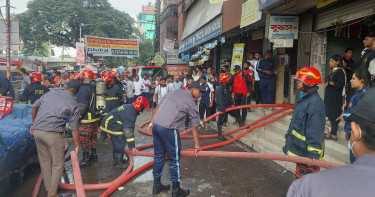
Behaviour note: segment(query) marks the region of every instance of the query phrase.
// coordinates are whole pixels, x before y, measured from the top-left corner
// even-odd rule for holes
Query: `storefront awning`
[[[188,16],[186,21],[186,25],[182,36],[182,40],[183,40],[188,37],[213,19],[220,14],[221,15],[223,2],[221,2],[214,4],[210,4],[209,0],[199,0],[189,11]]]

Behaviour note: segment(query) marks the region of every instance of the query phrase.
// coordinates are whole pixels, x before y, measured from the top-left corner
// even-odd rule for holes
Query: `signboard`
[[[139,41],[137,40],[118,39],[89,36],[85,36],[85,41],[87,52],[87,54],[91,54],[94,56],[107,56],[128,57],[139,57]]]
[[[235,65],[239,65],[242,68],[243,57],[244,49],[245,44],[243,43],[236,43],[238,44],[234,44],[232,59],[232,67],[231,69],[232,71]]]
[[[227,0],[209,0],[211,4],[219,3]]]
[[[293,48],[293,39],[273,39],[273,44],[274,42],[273,48]]]
[[[76,53],[77,51],[76,59],[76,63],[79,64],[84,64],[85,62],[85,56],[84,47],[84,43],[77,42],[76,45]]]
[[[242,11],[240,28],[242,28],[254,23],[260,20],[263,12],[259,11],[259,0],[247,0],[246,2],[242,4]]]
[[[157,53],[154,58],[151,62],[158,66],[162,66],[165,62],[164,60],[159,53]]]
[[[19,21],[11,20],[10,23],[10,49],[13,50],[20,50],[20,46],[19,31]],[[7,35],[6,30],[5,20],[0,20],[0,50],[6,50]]]
[[[188,74],[190,70],[189,71],[190,67],[189,65],[167,65],[166,67],[169,75],[178,76],[186,74]]]
[[[178,53],[179,54],[177,49],[173,49],[173,50],[167,52],[167,64],[185,64],[185,62],[181,59],[178,57]]]
[[[169,39],[165,39],[163,49],[165,51],[170,51],[174,49],[174,45],[175,41]]]
[[[179,53],[182,53],[192,48],[193,47],[203,43],[221,34],[222,32],[222,16],[218,18],[206,25],[200,30],[194,34],[185,39],[180,45],[179,48]]]
[[[275,38],[273,39],[278,39],[282,38],[287,39],[298,39],[298,30],[299,20],[298,16],[270,16],[269,33],[268,39],[269,38],[270,39]]]
[[[320,8],[332,3],[338,1],[336,0],[317,0],[317,8]]]
[[[264,33],[263,29],[261,29],[254,31],[252,34],[252,40],[257,40],[265,38],[264,37]]]
[[[275,3],[281,0],[259,0],[259,10],[262,10]]]

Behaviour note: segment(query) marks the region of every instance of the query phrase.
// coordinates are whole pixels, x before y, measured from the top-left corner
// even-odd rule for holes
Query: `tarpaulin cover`
[[[31,109],[32,105],[18,104],[14,104],[13,109],[11,113],[0,120],[0,178],[8,172],[17,170],[24,165],[31,159],[35,156],[37,152],[34,137],[30,134],[31,120]]]

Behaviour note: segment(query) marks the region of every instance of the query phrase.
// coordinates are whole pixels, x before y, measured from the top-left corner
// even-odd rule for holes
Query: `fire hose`
[[[262,127],[293,113],[293,105],[284,104],[282,105],[250,105],[238,106],[226,109],[226,112],[238,109],[260,107],[282,107],[282,108],[257,120],[239,128],[223,133],[223,135],[228,135],[246,129],[245,131],[229,140],[219,143],[201,147],[202,152],[198,152],[197,157],[214,157],[237,158],[243,158],[260,159],[284,161],[299,163],[327,168],[328,169],[342,166],[341,165],[321,160],[314,160],[310,158],[276,154],[259,153],[239,152],[206,151],[207,150],[227,145],[237,140],[257,128]],[[90,190],[108,189],[100,197],[112,195],[111,194],[119,187],[135,176],[153,165],[153,161],[148,163],[133,171],[131,171],[134,163],[130,150],[125,151],[129,158],[130,164],[127,170],[117,178],[111,182],[98,184],[84,184],[81,189]],[[141,152],[141,150],[153,147],[153,143],[137,147],[135,147],[139,150],[136,156],[146,156],[151,157],[155,154],[152,152]],[[193,149],[181,151],[181,156],[186,156],[191,157],[195,156]],[[75,190],[77,188],[72,184],[66,184],[60,183],[60,187],[63,189]],[[150,136],[153,134],[151,134],[141,129],[151,122],[149,121],[142,124],[139,129],[140,133]],[[184,136],[192,130],[189,129],[180,134],[182,139],[190,139],[194,136]],[[198,137],[201,139],[218,137],[217,133],[212,135],[202,135]],[[223,113],[219,112],[205,119],[207,122]],[[267,121],[266,120],[282,112],[284,113]],[[33,196],[38,196],[34,194],[38,185],[38,184],[35,185]],[[74,176],[80,176],[80,174],[74,174]],[[71,160],[74,162],[79,162]]]

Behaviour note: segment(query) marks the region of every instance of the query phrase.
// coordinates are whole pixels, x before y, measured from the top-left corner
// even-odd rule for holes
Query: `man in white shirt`
[[[144,88],[144,86],[142,82],[140,81],[139,80],[139,76],[137,75],[135,76],[134,85],[135,90],[134,95],[134,100],[136,100],[140,95],[141,97],[142,91]]]
[[[142,83],[144,87],[142,91],[142,96],[148,98],[146,99],[150,100],[150,93],[149,93],[150,91],[151,83],[148,78],[148,75],[146,74],[144,74],[142,79],[140,80]]]
[[[254,87],[254,94],[253,94],[255,98],[256,102],[256,104],[260,104],[261,102],[260,82],[260,80],[259,75],[256,68],[258,66],[259,60],[260,60],[262,56],[261,52],[256,52],[254,56],[255,58],[255,59],[250,61],[251,64],[250,69],[253,71],[254,75],[254,82],[255,80]]]
[[[183,84],[182,83],[180,80],[179,76],[177,74],[175,77],[175,81],[173,83],[174,86],[174,90],[178,90],[182,89]]]
[[[153,96],[153,101],[159,104],[162,99],[166,94],[169,90],[166,84],[166,82],[165,78],[160,78],[160,85],[159,85],[155,88],[155,92]]]
[[[170,75],[168,75],[166,81],[167,86],[169,90],[174,90],[174,86],[172,80],[172,76]]]

